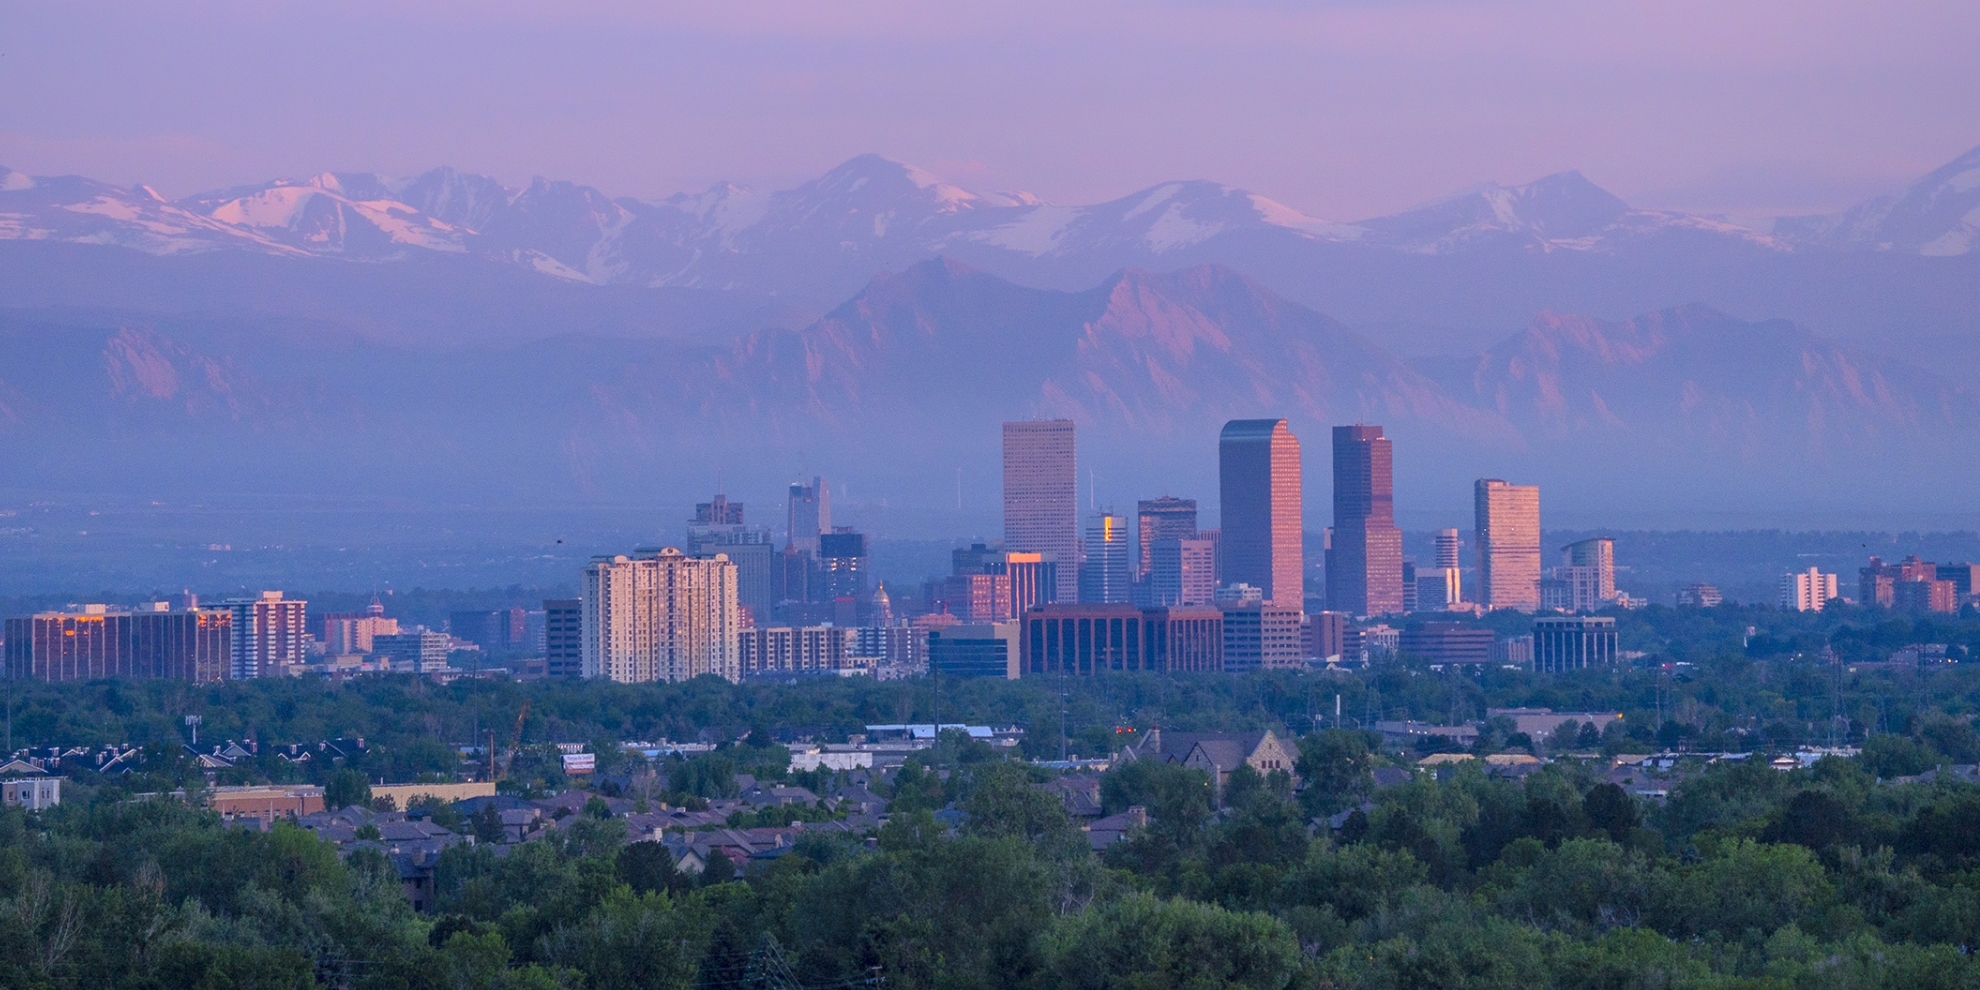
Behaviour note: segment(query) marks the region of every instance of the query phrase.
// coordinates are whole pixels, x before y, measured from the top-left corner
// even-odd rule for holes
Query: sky
[[[122,184],[148,183],[169,195],[336,169],[407,175],[443,163],[521,184],[536,174],[591,183],[613,194],[656,198],[722,181],[785,188],[865,151],[914,163],[970,189],[1028,191],[1058,203],[1095,203],[1171,178],[1207,178],[1250,189],[1317,216],[1346,221],[1391,212],[1485,181],[1520,182],[1572,167],[1639,206],[1756,216],[1832,210],[1902,185],[1980,142],[1980,5],[1970,0],[1355,0],[1340,2],[1180,0],[1008,0],[948,3],[889,0],[558,3],[438,0],[416,4],[231,2],[42,4],[0,3],[0,164],[35,174],[82,174]]]

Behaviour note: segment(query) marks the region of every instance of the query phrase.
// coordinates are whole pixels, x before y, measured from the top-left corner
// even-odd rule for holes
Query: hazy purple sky
[[[1830,209],[1904,183],[1980,142],[1980,3],[1973,0],[1476,0],[1345,3],[1073,0],[606,3],[31,3],[0,7],[0,163],[36,174],[79,173],[121,183],[149,182],[169,194],[332,169],[408,174],[443,162],[520,183],[537,174],[592,183],[611,193],[658,197],[724,180],[781,188],[868,150],[915,163],[970,188],[1029,190],[1056,202],[1094,202],[1170,178],[1209,178],[1249,188],[1321,217],[1346,220],[1391,211],[1485,180],[1518,182],[1570,167],[1642,206],[1759,213]]]

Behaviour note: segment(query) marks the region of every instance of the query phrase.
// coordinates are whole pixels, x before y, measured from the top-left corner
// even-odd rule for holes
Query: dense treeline
[[[582,814],[551,838],[496,854],[486,846],[451,848],[439,863],[437,912],[413,915],[385,858],[362,849],[343,860],[311,834],[286,825],[267,833],[224,829],[212,815],[172,802],[84,793],[41,815],[0,814],[0,985],[23,987],[737,987],[781,966],[802,986],[1053,987],[1964,987],[1980,981],[1969,947],[1980,943],[1980,789],[1956,784],[1879,785],[1858,762],[1831,758],[1806,771],[1778,773],[1759,761],[1718,764],[1676,788],[1665,805],[1644,804],[1588,767],[1562,761],[1522,781],[1488,778],[1472,763],[1436,779],[1375,790],[1366,736],[1334,729],[1301,739],[1299,771],[1312,785],[1294,794],[1283,775],[1232,774],[1219,807],[1206,777],[1174,765],[1127,763],[1102,780],[1108,808],[1146,807],[1150,824],[1097,856],[1055,798],[1033,786],[1043,772],[966,747],[932,768],[912,765],[898,781],[894,815],[872,841],[811,835],[777,859],[683,876],[658,844],[625,842],[623,821]],[[1350,809],[1337,835],[1310,827],[1310,815]],[[953,833],[928,809],[953,804],[964,816]]]

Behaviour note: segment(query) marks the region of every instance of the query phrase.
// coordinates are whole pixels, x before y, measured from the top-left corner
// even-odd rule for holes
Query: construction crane
[[[530,705],[529,699],[525,698],[517,716],[508,751],[508,759],[502,763],[500,773],[493,778],[498,781],[506,776],[520,743],[525,721],[529,711]]]

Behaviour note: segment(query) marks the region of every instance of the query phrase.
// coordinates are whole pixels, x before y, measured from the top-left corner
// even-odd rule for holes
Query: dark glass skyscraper
[[[1394,522],[1391,442],[1383,437],[1380,425],[1334,426],[1332,435],[1334,524],[1331,549],[1326,560],[1328,602],[1331,610],[1358,615],[1376,615],[1400,612],[1403,608],[1401,535]]]
[[[1154,544],[1162,540],[1193,540],[1198,538],[1198,511],[1195,499],[1183,499],[1165,495],[1157,499],[1139,501],[1137,505],[1137,531],[1138,553],[1135,578],[1139,581],[1148,581],[1152,569]]]
[[[1221,582],[1227,585],[1243,583],[1260,589],[1266,602],[1298,609],[1303,603],[1302,497],[1299,443],[1282,419],[1229,421],[1220,435]]]

